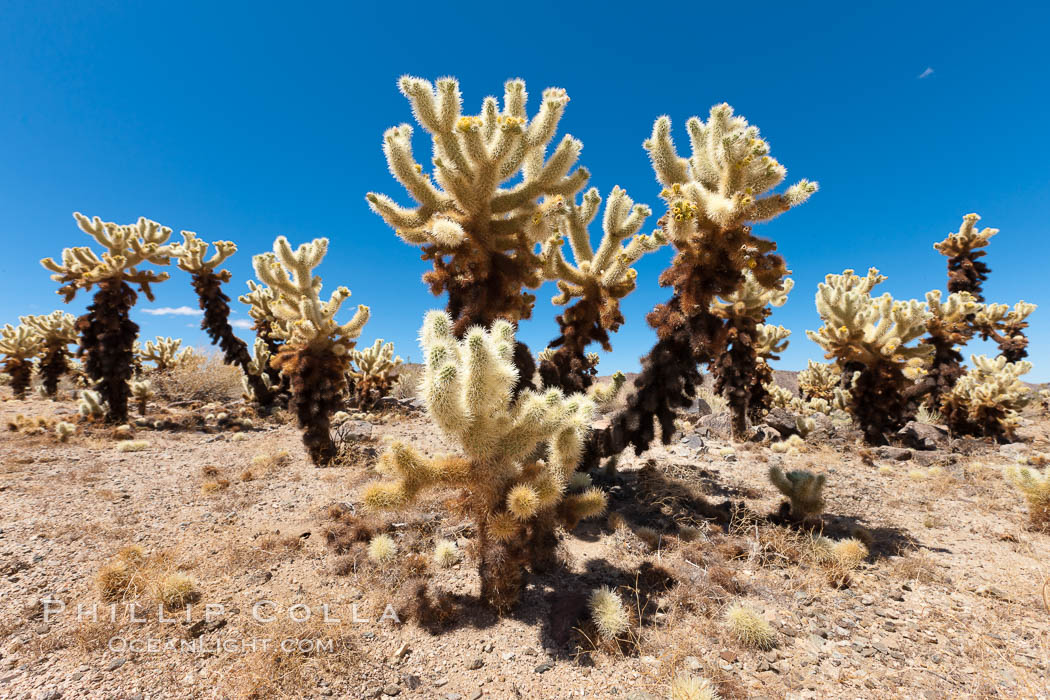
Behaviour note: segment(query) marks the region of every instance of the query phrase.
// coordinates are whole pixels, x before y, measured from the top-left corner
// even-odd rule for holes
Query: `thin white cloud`
[[[934,74],[935,70],[931,67],[928,67],[918,75],[916,79],[924,79],[929,77]]]
[[[188,306],[181,306],[179,307],[169,307],[147,308],[141,309],[144,313],[157,316],[169,315],[186,316],[200,316],[203,312],[198,309],[194,309]]]
[[[233,319],[230,323],[233,328],[246,329],[251,329],[253,325],[253,321],[248,319]]]

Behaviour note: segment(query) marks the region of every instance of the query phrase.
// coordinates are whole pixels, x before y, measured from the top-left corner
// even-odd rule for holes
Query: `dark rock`
[[[215,631],[225,626],[227,622],[225,618],[219,618],[214,620],[208,621],[204,619],[198,621],[194,623],[187,629],[186,634],[187,638],[192,639],[200,636],[203,634]]]
[[[685,413],[698,416],[706,416],[712,414],[712,409],[708,402],[698,396],[693,402],[692,405],[685,409]]]
[[[948,445],[948,432],[945,427],[911,421],[896,433],[903,445],[920,450],[933,450]]]
[[[779,433],[781,438],[787,438],[794,434],[799,434],[797,426],[797,415],[794,413],[782,408],[774,408],[765,416],[764,421],[765,425],[774,429]]]
[[[731,415],[727,412],[721,412],[716,414],[711,414],[703,416],[699,421],[698,425],[717,435],[722,435],[727,436],[731,434]]]
[[[553,663],[549,662],[544,662],[535,667],[535,672],[541,674],[547,672],[553,668]]]
[[[889,446],[883,446],[878,448],[877,455],[882,458],[898,461],[905,461],[911,459],[913,455],[911,449]]]
[[[684,447],[695,450],[699,450],[704,448],[704,442],[701,436],[697,435],[690,435],[680,438],[679,444]]]
[[[248,583],[252,585],[262,585],[270,581],[273,575],[269,570],[260,570],[251,574],[248,579]]]
[[[767,443],[781,440],[782,434],[776,429],[768,425],[759,425],[752,429],[749,439],[754,442],[758,442]]]
[[[106,671],[113,671],[118,669],[126,663],[126,659],[122,658],[116,658],[111,661],[107,666]]]

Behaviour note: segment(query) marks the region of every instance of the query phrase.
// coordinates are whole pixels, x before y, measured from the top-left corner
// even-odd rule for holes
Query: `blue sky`
[[[126,224],[143,214],[173,228],[238,243],[230,292],[244,291],[252,254],[267,250],[279,233],[296,243],[323,235],[333,241],[321,272],[328,286],[344,284],[374,312],[361,340],[393,339],[401,355],[420,358],[415,339],[424,310],[444,305],[418,281],[427,266],[368,209],[363,195],[373,189],[410,202],[387,170],[380,146],[384,128],[411,120],[408,104],[395,88],[398,75],[457,76],[470,112],[511,77],[523,77],[535,99],[545,86],[565,87],[571,98],[560,130],[584,141],[581,161],[604,196],[615,184],[658,210],[658,187],[641,144],[657,115],[670,114],[681,143],[686,119],[724,100],[761,129],[791,180],[818,179],[822,189],[809,203],[756,230],[777,241],[797,281],[789,302],[771,317],[795,332],[778,368],[798,369],[822,353],[803,333],[820,325],[812,299],[826,273],[877,266],[890,278],[881,288],[903,299],[945,286],[945,262],[931,244],[957,228],[964,213],[980,212],[984,225],[1002,229],[989,248],[988,300],[1012,303],[1021,298],[1042,305],[1031,319],[1032,381],[1050,381],[1050,290],[1044,271],[1050,258],[1050,148],[1043,133],[1050,116],[1050,62],[1043,47],[1050,10],[1033,3],[810,3],[690,4],[395,3],[378,6],[205,3],[38,2],[0,4],[0,238],[4,243],[0,323],[63,306],[39,259],[90,240],[75,227],[72,210]],[[623,303],[626,322],[600,370],[633,369],[654,340],[643,315],[670,294],[655,282],[672,255],[666,250],[639,263],[639,289]],[[142,300],[134,313],[144,335],[171,334],[204,345],[197,317],[144,314],[149,307],[197,307],[188,276],[173,268],[171,280],[157,286],[155,305]],[[553,290],[546,286],[520,335],[538,352],[555,333]],[[67,308],[78,314],[89,300],[83,295]]]

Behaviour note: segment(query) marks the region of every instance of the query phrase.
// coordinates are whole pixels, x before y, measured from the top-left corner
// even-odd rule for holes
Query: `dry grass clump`
[[[896,576],[903,579],[920,583],[935,583],[941,578],[933,561],[926,553],[919,552],[894,559],[891,569]]]
[[[124,548],[102,566],[97,574],[96,582],[101,598],[107,601],[125,601],[138,600],[148,593],[153,599],[171,609],[178,609],[200,597],[196,582],[189,576],[176,570],[170,554],[166,552],[148,554],[141,546],[133,545]]]
[[[301,537],[294,535],[289,535],[283,536],[278,533],[272,533],[260,536],[256,542],[256,549],[269,554],[292,554],[301,550],[303,546],[303,541]]]
[[[144,451],[150,447],[150,443],[145,440],[123,440],[117,443],[116,448],[117,451],[123,453]]]
[[[1004,477],[1020,491],[1026,500],[1028,505],[1030,523],[1034,529],[1045,530],[1050,529],[1050,469],[1039,470],[1018,465],[1008,465],[1003,469]]]
[[[162,577],[156,581],[156,597],[167,607],[171,609],[178,609],[199,598],[199,593],[196,582],[193,578],[183,573],[175,572]]]
[[[670,700],[720,700],[720,697],[714,685],[708,679],[687,675],[677,675],[672,680],[670,688]]]
[[[263,473],[269,473],[281,467],[285,466],[291,462],[291,456],[289,452],[285,450],[278,450],[271,452],[260,452],[253,456],[251,462],[251,467],[258,472]]]
[[[747,647],[763,650],[768,650],[776,647],[776,634],[771,625],[754,610],[742,604],[736,604],[729,607],[725,617],[729,631],[736,640]]]
[[[210,479],[203,482],[201,486],[201,492],[205,495],[212,495],[225,490],[230,486],[230,480],[223,478],[219,478],[217,479]]]
[[[395,398],[402,400],[416,398],[423,373],[423,369],[422,365],[410,364],[403,364],[398,371],[398,376],[394,383],[390,394]]]
[[[221,356],[215,353],[198,351],[187,361],[170,369],[150,374],[150,380],[158,396],[170,401],[199,401],[224,403],[238,399],[242,396],[241,372],[237,367],[225,364]]]

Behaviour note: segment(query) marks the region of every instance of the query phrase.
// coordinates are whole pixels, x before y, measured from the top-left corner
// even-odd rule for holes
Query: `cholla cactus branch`
[[[161,372],[170,370],[183,364],[191,359],[193,353],[190,348],[181,349],[182,340],[158,336],[152,341],[147,341],[139,349],[138,353],[141,361],[151,361],[155,363],[154,369]]]
[[[606,496],[595,488],[576,495],[566,492],[577,465],[593,408],[592,402],[583,395],[564,396],[559,390],[513,392],[517,377],[513,361],[514,333],[512,324],[498,320],[490,330],[472,328],[464,340],[455,339],[453,318],[436,310],[426,315],[420,339],[426,361],[421,393],[429,414],[447,438],[458,444],[463,455],[427,458],[406,444],[395,442],[381,458],[379,467],[391,480],[369,484],[362,497],[370,509],[401,509],[411,503],[423,490],[440,486],[462,488],[465,509],[476,522],[482,597],[500,609],[514,604],[519,597],[525,565],[540,568],[550,563],[556,541],[553,530],[558,523],[570,529],[581,519],[602,513]]]
[[[147,380],[130,381],[131,396],[138,402],[138,410],[141,416],[146,416],[148,401],[156,394],[153,390],[151,382]]]
[[[820,399],[829,402],[833,400],[835,389],[841,385],[842,379],[841,373],[835,365],[820,363],[808,360],[806,369],[801,371],[798,376],[799,395],[806,400]]]
[[[32,367],[32,361],[40,352],[44,344],[43,337],[30,325],[23,321],[17,328],[7,323],[0,331],[0,351],[5,357],[3,364],[4,371],[10,378],[10,385],[16,398],[24,398],[30,382]]]
[[[957,347],[971,340],[975,330],[973,322],[976,315],[983,312],[984,308],[969,292],[952,293],[942,303],[940,290],[932,290],[926,294],[927,306],[930,313],[927,322],[927,337],[919,341],[934,348],[932,362],[926,379],[929,389],[925,403],[937,410],[945,394],[950,391],[958,379],[965,371],[962,365],[963,358]]]
[[[50,314],[44,315],[19,317],[22,323],[34,329],[41,337],[43,341],[42,352],[38,367],[38,371],[43,380],[44,393],[53,399],[57,394],[58,383],[62,375],[70,370],[70,355],[68,345],[79,342],[76,330],[76,316],[60,311],[55,311]]]
[[[665,116],[655,122],[652,136],[643,145],[648,151],[658,179],[665,187],[661,194],[668,206],[660,225],[678,252],[672,264],[660,277],[660,285],[674,288],[672,300],[656,307],[647,320],[658,333],[658,342],[646,358],[625,410],[612,418],[612,426],[595,437],[596,447],[588,452],[605,456],[618,453],[631,443],[640,454],[654,439],[653,417],[659,420],[663,442],[669,442],[674,432],[674,410],[690,405],[700,378],[696,367],[722,355],[731,341],[728,325],[711,310],[716,299],[732,296],[745,282],[745,271],[751,271],[758,285],[766,289],[783,289],[780,282],[787,273],[783,259],[774,253],[776,244],[751,235],[751,225],[766,221],[807,200],[818,185],[804,180],[780,193],[773,191],[784,179],[785,169],[768,155],[769,145],[759,137],[758,130],[724,104],[713,107],[707,123],[693,117],[687,124],[693,153],[689,160],[679,157],[671,139],[671,123]]]
[[[372,408],[378,400],[388,395],[398,375],[397,371],[403,361],[400,356],[394,357],[394,346],[392,342],[384,343],[382,339],[377,339],[372,346],[363,350],[354,350],[350,352],[351,368],[348,374],[351,394],[351,402],[356,406],[362,408]]]
[[[840,275],[827,275],[825,282],[820,284],[816,298],[817,309],[825,324],[817,331],[807,331],[807,336],[823,348],[828,359],[835,359],[842,374],[851,380],[849,410],[871,443],[882,444],[887,433],[898,429],[914,416],[913,380],[926,374],[934,350],[929,344],[907,345],[924,334],[931,313],[917,300],[895,301],[888,293],[873,299],[870,290],[886,279],[873,267],[864,278],[847,269]]]
[[[179,268],[190,273],[203,315],[201,327],[208,335],[213,344],[218,344],[223,353],[225,362],[241,368],[251,397],[261,408],[266,409],[273,405],[275,394],[259,374],[248,370],[252,360],[246,343],[237,336],[229,320],[230,311],[229,304],[230,298],[222,291],[222,284],[230,281],[231,273],[227,270],[219,270],[219,266],[237,251],[236,245],[229,241],[218,241],[214,243],[215,252],[208,258],[209,244],[190,231],[181,231],[184,241],[171,247],[171,255],[177,259]]]
[[[1032,364],[1026,361],[1008,362],[1006,357],[999,356],[993,360],[983,356],[971,355],[974,368],[960,377],[951,390],[943,398],[941,408],[949,426],[955,433],[979,436],[991,436],[1001,440],[1011,439],[1019,421],[1019,412],[1033,400],[1032,392],[1019,377],[1031,370]]]
[[[1018,301],[1012,309],[1006,304],[988,304],[975,316],[974,323],[977,331],[984,340],[992,339],[999,347],[1000,352],[1010,362],[1017,362],[1027,356],[1028,340],[1023,331],[1028,327],[1027,317],[1038,307],[1034,304]]]
[[[151,284],[168,279],[168,273],[137,268],[140,264],[168,265],[171,251],[166,244],[172,230],[144,217],[130,225],[119,225],[74,213],[78,226],[105,249],[100,256],[88,247],[67,248],[63,252],[61,265],[48,257],[40,262],[51,272],[53,280],[63,283],[59,290],[66,302],[71,301],[79,289],[90,290],[96,283],[99,287],[86,314],[78,318],[76,327],[80,334],[79,355],[85,355],[85,372],[106,401],[108,421],[120,424],[127,421],[128,382],[131,377],[134,358],[133,345],[139,329],[130,319],[130,309],[138,298],[131,285],[137,285],[149,300],[154,300]]]
[[[769,472],[769,478],[771,482],[783,495],[789,499],[791,515],[801,521],[819,519],[824,508],[823,489],[826,482],[826,476],[822,474],[818,475],[807,471],[792,471],[785,473],[777,467],[770,467]]]
[[[276,301],[276,293],[268,287],[256,284],[253,280],[248,280],[249,293],[238,297],[239,301],[249,306],[249,314],[254,322],[252,328],[256,334],[257,338],[265,343],[269,355],[275,355],[279,350],[282,341],[273,334],[273,327],[277,320],[273,307]],[[268,377],[271,388],[282,387],[284,383],[280,372],[266,364],[264,370]]]
[[[586,390],[593,381],[596,366],[587,359],[586,347],[597,341],[605,351],[612,351],[608,333],[617,331],[624,320],[618,301],[635,289],[637,273],[631,266],[647,253],[658,249],[668,241],[660,230],[648,235],[638,233],[651,211],[647,206],[635,204],[623,189],[615,187],[609,197],[603,219],[603,237],[595,253],[587,228],[596,217],[601,201],[597,189],[592,188],[586,192],[580,205],[570,200],[556,219],[557,233],[544,243],[542,254],[546,279],[555,280],[560,293],[551,300],[558,306],[578,300],[556,318],[561,334],[548,345],[554,350],[541,360],[539,370],[545,385],[569,392]],[[574,263],[567,262],[562,250],[567,236]]]
[[[987,252],[979,249],[987,246],[991,237],[998,233],[998,229],[986,228],[979,230],[975,227],[980,218],[975,212],[965,216],[958,232],[949,234],[947,238],[933,246],[939,252],[948,258],[948,289],[950,293],[963,292],[971,294],[978,303],[983,301],[982,286],[990,270],[984,262],[979,260]]]
[[[346,374],[349,367],[350,353],[371,312],[361,304],[349,322],[341,324],[334,319],[351,292],[345,287],[338,287],[325,303],[321,299],[322,279],[312,273],[327,252],[328,239],[317,239],[293,251],[285,237],[276,238],[274,252],[254,256],[253,265],[257,275],[272,291],[272,295],[260,292],[257,297],[268,299],[269,311],[273,316],[271,331],[275,337],[284,341],[270,361],[271,366],[289,376],[291,381],[292,407],[304,432],[303,440],[314,464],[327,465],[336,455],[336,447],[330,435],[331,415],[340,409],[342,395],[346,389]]]

